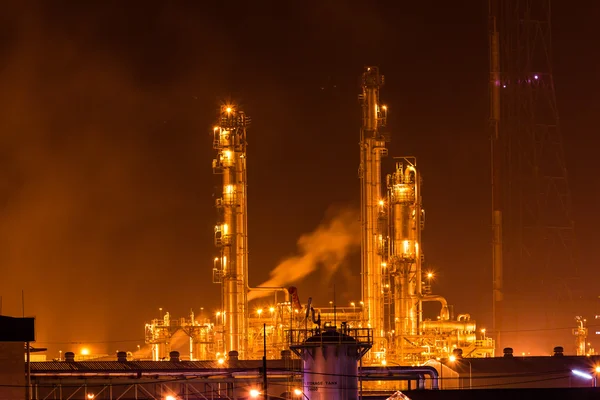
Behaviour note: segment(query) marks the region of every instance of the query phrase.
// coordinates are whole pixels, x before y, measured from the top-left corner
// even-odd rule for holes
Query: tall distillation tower
[[[248,303],[247,299],[248,277],[247,214],[246,129],[250,121],[243,111],[238,110],[233,105],[221,106],[219,123],[214,128],[213,148],[217,150],[217,158],[213,160],[213,173],[222,175],[222,197],[215,200],[221,219],[215,227],[215,244],[220,250],[220,256],[215,261],[213,272],[213,281],[222,284],[222,309],[217,321],[222,331],[222,350],[226,354],[230,351],[237,351],[242,359],[246,354],[248,335]]]
[[[546,347],[556,345],[556,338],[572,320],[573,311],[565,310],[571,298],[569,283],[576,276],[574,223],[571,214],[571,199],[562,147],[551,62],[550,0],[490,0],[490,85],[491,101],[494,252],[494,315],[496,331],[504,331],[502,344],[527,346],[535,341]],[[532,336],[526,339],[526,331],[530,331]],[[564,337],[559,340],[568,340],[567,331]]]
[[[422,291],[422,256],[420,248],[422,227],[424,221],[420,190],[421,181],[416,168],[416,159],[412,157],[405,157],[397,160],[395,172],[387,177],[387,206],[389,216],[387,253],[384,262],[384,293],[388,292],[392,287],[391,296],[393,308],[388,315],[394,319],[387,325],[395,334],[396,342],[394,347],[402,360],[405,356],[404,343],[414,342],[422,332],[421,324],[422,320],[421,304],[424,297]],[[448,319],[446,306],[443,314],[444,320]]]
[[[380,203],[383,199],[381,169],[381,159],[387,155],[386,140],[381,130],[386,124],[386,107],[379,105],[379,91],[384,82],[384,77],[380,75],[378,67],[366,67],[362,75],[362,92],[359,96],[362,109],[362,124],[360,132],[360,158],[359,173],[361,192],[361,293],[365,310],[365,317],[373,331],[373,350],[378,353],[385,348],[384,311],[384,301],[382,279],[383,257],[384,251],[385,217],[382,213]]]

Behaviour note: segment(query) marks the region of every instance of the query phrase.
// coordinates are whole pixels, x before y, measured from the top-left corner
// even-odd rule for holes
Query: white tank
[[[310,337],[301,344],[293,347],[293,351],[303,359],[303,392],[306,400],[358,400],[358,361],[371,346],[370,333],[367,337],[369,340],[363,342],[348,334],[349,330],[341,333],[332,327]]]

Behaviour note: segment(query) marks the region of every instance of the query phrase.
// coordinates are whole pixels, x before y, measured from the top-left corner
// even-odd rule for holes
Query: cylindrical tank
[[[301,355],[304,367],[303,372],[303,391],[307,400],[358,400],[358,361],[364,353],[365,345],[353,337],[344,333],[336,331],[334,327],[306,339],[303,344],[296,346],[294,350]]]

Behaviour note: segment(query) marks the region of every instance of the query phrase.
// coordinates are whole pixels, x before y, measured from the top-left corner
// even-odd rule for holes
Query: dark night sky
[[[457,312],[468,312],[484,326],[490,325],[491,305],[489,150],[487,136],[487,1],[426,2],[326,0],[297,2],[239,1],[155,2],[91,1],[13,2],[0,16],[0,101],[0,264],[3,272],[0,287],[4,314],[21,315],[21,289],[25,290],[25,314],[37,316],[39,345],[67,351],[92,342],[96,353],[142,345],[144,323],[157,316],[159,306],[178,317],[203,307],[212,312],[218,308],[219,286],[210,283],[213,256],[214,190],[219,181],[212,175],[211,129],[220,103],[231,100],[240,105],[254,120],[249,133],[250,285],[262,283],[279,261],[295,253],[299,235],[313,231],[332,207],[358,206],[359,77],[364,65],[379,65],[387,80],[381,99],[390,106],[391,155],[416,155],[425,181],[423,193],[427,219],[423,250],[439,276],[433,289],[447,298]],[[600,279],[596,206],[600,201],[600,191],[595,160],[600,63],[597,53],[600,5],[592,1],[554,2],[554,71],[581,253],[581,270],[588,283]],[[358,257],[352,256],[336,276],[338,301],[347,302],[360,298]],[[333,299],[332,283],[316,272],[297,284],[302,301],[312,295],[318,303]],[[599,294],[590,283],[586,293],[592,300]]]

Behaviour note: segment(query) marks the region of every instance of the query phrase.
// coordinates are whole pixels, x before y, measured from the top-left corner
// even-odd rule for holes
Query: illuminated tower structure
[[[572,332],[576,339],[575,344],[576,342],[576,354],[579,356],[585,356],[588,352],[587,339],[588,333],[588,329],[586,326],[586,319],[580,316],[576,316],[575,319],[577,323],[577,328],[573,329]]]
[[[384,82],[384,78],[379,72],[378,67],[366,67],[362,75],[362,92],[359,96],[362,109],[362,124],[360,134],[360,160],[359,173],[361,192],[361,293],[364,305],[365,319],[373,330],[373,353],[378,354],[385,350],[384,311],[384,299],[382,279],[383,256],[386,252],[384,241],[385,230],[384,226],[385,220],[380,203],[383,199],[381,169],[381,159],[387,155],[386,140],[381,130],[386,125],[386,107],[379,104],[379,91]]]
[[[462,314],[455,320],[445,298],[431,293],[430,284],[425,287],[422,268],[423,256],[421,245],[421,235],[424,225],[424,212],[422,207],[421,186],[422,181],[414,157],[401,157],[396,159],[394,172],[382,180],[382,158],[387,156],[386,142],[389,142],[389,135],[383,133],[387,116],[387,107],[379,104],[379,91],[384,82],[377,67],[365,67],[362,77],[362,92],[359,97],[362,107],[362,122],[360,146],[361,216],[361,260],[363,312],[363,327],[373,328],[373,346],[366,359],[366,363],[380,363],[384,365],[387,360],[405,365],[421,362],[432,357],[447,357],[452,348],[461,348],[465,356],[476,357],[493,355],[493,342],[488,340],[476,341],[476,324],[468,314]],[[423,302],[438,302],[441,307],[436,319],[423,319]]]
[[[552,348],[558,340],[568,340],[567,332],[555,330],[569,325],[575,311],[566,309],[571,299],[569,283],[576,276],[574,223],[572,218],[570,193],[563,153],[551,63],[550,0],[490,0],[490,77],[493,204],[494,323],[496,334],[504,331],[502,342],[497,345],[528,346],[535,341],[546,348]],[[564,333],[566,337],[556,338]]]
[[[391,283],[384,279],[384,291],[391,287],[393,311],[389,314],[393,315],[394,323],[389,325],[394,332],[396,339],[395,347],[401,358],[404,359],[404,343],[414,342],[422,332],[420,325],[422,315],[421,311],[422,291],[422,256],[420,248],[421,238],[421,231],[424,223],[420,191],[421,181],[416,168],[416,159],[412,157],[397,158],[395,172],[387,177],[389,225],[388,237],[389,241],[387,259],[385,263],[384,276],[390,276]]]
[[[244,113],[233,106],[222,106],[218,125],[214,127],[213,148],[217,150],[217,158],[213,160],[213,172],[222,176],[222,197],[215,201],[221,218],[215,229],[214,243],[220,250],[220,257],[216,258],[213,273],[213,281],[222,284],[222,311],[218,320],[222,334],[222,349],[226,354],[230,351],[238,351],[240,357],[244,358],[247,346],[248,318],[247,294],[248,282],[247,210],[246,137],[246,129],[250,121]]]

